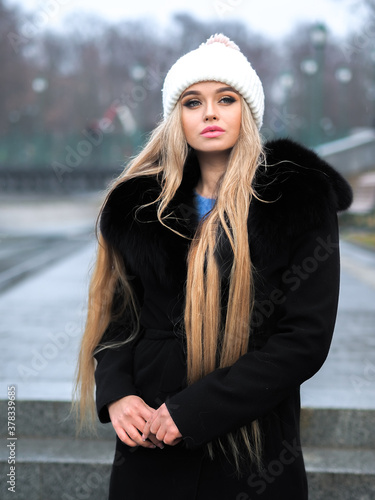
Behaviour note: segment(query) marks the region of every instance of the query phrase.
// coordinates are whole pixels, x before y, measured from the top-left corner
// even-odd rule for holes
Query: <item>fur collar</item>
[[[312,151],[288,139],[283,139],[267,143],[265,147],[267,166],[260,166],[257,171],[254,184],[255,189],[260,199],[268,203],[263,203],[256,199],[252,200],[249,216],[249,226],[254,241],[265,242],[272,236],[272,247],[277,247],[302,231],[319,227],[326,219],[328,215],[345,210],[349,207],[352,201],[352,190],[344,178],[321,158]],[[270,245],[265,249],[266,253],[270,251]]]
[[[250,241],[269,252],[292,235],[308,228],[317,227],[330,213],[348,209],[352,199],[351,189],[343,177],[312,151],[288,139],[282,139],[267,143],[265,147],[267,162],[267,167],[259,166],[254,185],[259,198],[269,203],[264,203],[254,198],[251,203],[249,218]],[[125,257],[127,265],[131,268],[150,270],[149,265],[151,259],[161,281],[167,283],[172,275],[184,277],[185,270],[181,264],[181,257],[185,260],[190,242],[199,223],[194,205],[194,189],[199,177],[199,167],[195,159],[191,159],[186,164],[183,180],[168,209],[171,215],[168,221],[168,226],[187,237],[183,238],[157,222],[155,203],[137,212],[137,208],[156,199],[160,192],[160,186],[156,177],[138,177],[121,184],[112,191],[102,212],[100,227],[105,239]]]
[[[341,175],[313,151],[299,144],[288,139],[282,139],[266,143],[265,148],[268,168],[259,167],[256,185],[265,196],[282,196],[286,202],[286,197],[299,205],[313,208],[319,201],[328,203],[331,209],[337,211],[347,210],[352,201],[352,192],[350,187]]]

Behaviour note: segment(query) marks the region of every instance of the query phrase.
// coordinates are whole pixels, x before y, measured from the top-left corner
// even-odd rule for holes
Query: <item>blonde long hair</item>
[[[227,169],[220,181],[216,204],[208,216],[201,222],[190,246],[186,287],[185,326],[187,345],[187,368],[188,384],[193,383],[219,366],[229,367],[248,351],[251,314],[253,305],[252,270],[249,248],[247,224],[249,208],[252,197],[256,195],[253,188],[253,181],[257,166],[265,161],[260,135],[247,105],[241,97],[242,117],[239,137],[230,154]],[[134,310],[135,304],[131,288],[121,259],[103,238],[99,235],[98,255],[90,286],[86,327],[82,340],[78,363],[76,390],[76,399],[79,409],[81,426],[85,421],[94,421],[95,410],[93,393],[95,364],[93,356],[111,319],[114,292],[116,287],[121,283],[124,306]],[[141,153],[133,159],[110,188],[103,206],[114,188],[119,184],[131,178],[143,175],[158,176],[161,180],[161,192],[156,201],[159,222],[168,227],[168,215],[163,213],[181,184],[184,166],[188,155],[188,146],[181,125],[181,106],[179,102],[169,118],[157,126]],[[239,468],[242,445],[254,461],[260,464],[261,450],[261,437],[258,422],[254,421],[250,427],[244,427],[227,437],[237,468]],[[233,254],[233,265],[230,273],[228,301],[225,324],[222,326],[220,276],[215,251],[218,243],[219,227],[223,230],[230,244]],[[226,448],[222,438],[217,442],[226,454]],[[137,328],[135,319],[133,333],[127,340],[134,338]],[[209,451],[213,454],[213,448],[209,444]]]

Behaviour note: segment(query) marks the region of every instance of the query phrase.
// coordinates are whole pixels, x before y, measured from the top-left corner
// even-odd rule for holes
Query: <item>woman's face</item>
[[[182,124],[185,136],[188,143],[192,148],[200,152],[220,152],[229,151],[235,144],[239,136],[241,123],[241,104],[240,95],[233,88],[226,84],[211,81],[194,84],[185,90],[180,98],[182,107]]]

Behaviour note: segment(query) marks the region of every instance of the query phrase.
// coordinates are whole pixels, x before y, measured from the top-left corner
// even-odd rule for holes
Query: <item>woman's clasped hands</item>
[[[163,404],[156,410],[148,405],[138,396],[131,395],[120,399],[108,405],[108,411],[113,426],[119,439],[127,445],[131,447],[141,446],[152,449],[157,447],[164,448],[164,444],[173,446],[181,442],[182,436],[174,422],[165,404]]]

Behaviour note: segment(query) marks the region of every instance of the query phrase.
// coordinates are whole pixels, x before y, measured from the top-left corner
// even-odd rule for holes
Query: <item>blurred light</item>
[[[308,75],[313,75],[317,73],[318,69],[318,65],[316,61],[312,59],[306,59],[301,62],[300,67],[302,72]]]
[[[134,81],[139,81],[143,79],[146,75],[146,70],[143,66],[139,65],[136,65],[131,68],[131,76]]]
[[[285,72],[285,73],[281,74],[279,78],[279,82],[282,87],[286,90],[287,90],[291,89],[294,83],[294,78],[291,72]]]
[[[336,70],[335,75],[336,79],[340,82],[346,84],[344,83],[349,83],[352,79],[352,72],[349,68],[345,67],[341,67]]]
[[[40,93],[44,92],[48,87],[48,81],[44,78],[42,78],[38,77],[40,78],[35,78],[32,83],[32,88],[35,92]]]

